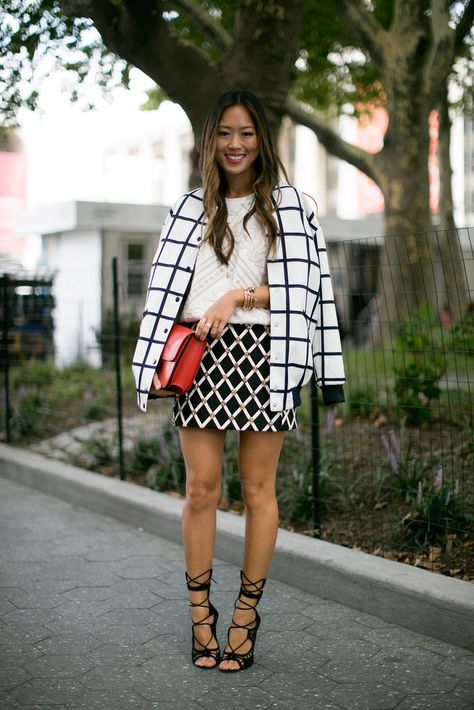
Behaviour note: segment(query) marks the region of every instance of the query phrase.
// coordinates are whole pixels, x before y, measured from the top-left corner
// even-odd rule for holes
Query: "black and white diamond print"
[[[259,324],[227,323],[220,338],[208,337],[208,345],[202,360],[194,383],[188,392],[175,398],[173,406],[173,424],[177,426],[207,428],[265,431],[279,431],[297,428],[295,408],[275,412],[270,410],[270,392],[269,388],[270,368],[269,356],[270,348],[270,326]]]

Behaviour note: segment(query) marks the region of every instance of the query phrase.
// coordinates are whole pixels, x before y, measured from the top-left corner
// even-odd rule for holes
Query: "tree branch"
[[[464,12],[457,25],[455,31],[455,53],[460,50],[465,38],[470,32],[474,23],[474,0],[469,0]]]
[[[351,164],[380,185],[380,179],[377,154],[372,154],[345,141],[330,127],[325,119],[318,112],[289,96],[286,102],[285,108],[288,116],[296,123],[310,128],[316,135],[318,139],[331,154]]]
[[[210,42],[212,42],[217,49],[223,52],[227,51],[231,48],[233,41],[231,36],[220,23],[216,21],[213,17],[194,0],[174,0],[174,4],[179,9],[185,12],[193,21],[196,26],[200,29]]]
[[[163,4],[157,1],[145,3],[139,2],[120,3],[115,0],[58,0],[68,16],[90,18],[101,35],[106,47],[141,70],[159,84],[172,99],[176,101],[188,112],[190,106],[196,104],[190,98],[189,71],[191,67],[195,85],[203,87],[213,78],[214,65],[204,51],[179,37],[168,22],[163,17]]]
[[[424,86],[427,94],[436,97],[446,84],[447,78],[452,66],[454,55],[454,32],[449,23],[449,10],[445,0],[432,0],[431,5],[431,47],[424,66]],[[435,102],[435,98],[431,99]]]
[[[340,0],[336,3],[336,7],[343,19],[348,23],[359,38],[362,47],[368,50],[374,63],[381,69],[385,61],[385,57],[386,37],[387,33],[375,18],[373,14],[363,7],[360,0]]]

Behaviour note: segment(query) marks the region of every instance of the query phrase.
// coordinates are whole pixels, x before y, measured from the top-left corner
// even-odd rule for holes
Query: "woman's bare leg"
[[[256,581],[267,577],[276,542],[279,519],[278,505],[276,497],[276,475],[285,432],[267,432],[241,431],[240,436],[239,467],[246,518],[243,570],[249,580]],[[254,620],[256,614],[251,610],[236,609],[233,618],[237,624],[248,624]],[[229,640],[234,649],[247,638],[247,630],[230,629]],[[236,660],[221,661],[220,667],[224,669],[240,668]],[[247,653],[250,649],[252,644],[248,641],[238,649],[238,653]],[[245,596],[245,602],[253,606],[257,601]],[[250,591],[259,589],[259,585],[247,586]]]
[[[216,511],[221,493],[221,483],[222,461],[225,437],[225,431],[213,429],[203,429],[191,427],[179,427],[180,443],[186,469],[186,497],[183,510],[182,525],[183,543],[187,574],[194,578],[211,568],[214,550],[216,531]],[[199,642],[212,648],[217,645],[208,625],[195,626],[194,632]],[[190,612],[194,622],[202,621],[209,613],[204,606],[190,607]],[[189,592],[189,600],[200,605],[207,597],[207,591]],[[198,666],[215,666],[215,660],[211,658],[202,658],[195,661]],[[201,583],[206,580],[205,575],[197,580]]]

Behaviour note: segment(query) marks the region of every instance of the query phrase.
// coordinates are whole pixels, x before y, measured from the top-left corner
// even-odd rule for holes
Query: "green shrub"
[[[135,443],[129,455],[129,462],[126,467],[128,475],[132,478],[137,478],[145,476],[147,484],[152,488],[160,491],[171,490],[184,494],[186,481],[185,467],[179,444],[178,434],[176,428],[168,424],[162,432],[158,432],[152,437],[140,437]]]
[[[421,483],[420,484],[418,497],[411,511],[402,520],[405,537],[409,542],[419,545],[446,545],[447,535],[452,532],[457,532],[472,521],[472,516],[463,512],[460,500],[457,494],[449,484],[443,484],[439,487],[431,486],[425,492]]]
[[[446,368],[446,358],[443,345],[440,339],[440,331],[437,318],[427,306],[423,306],[410,318],[402,324],[396,343],[397,352],[395,370],[396,379],[394,389],[397,399],[398,414],[403,417],[408,425],[418,426],[428,422],[432,419],[432,402],[440,398],[441,391],[439,385],[439,381]]]
[[[15,440],[37,436],[41,434],[45,431],[48,419],[45,415],[45,410],[49,405],[49,401],[43,393],[36,392],[32,392],[23,395],[18,402],[14,403],[11,425],[12,438]]]
[[[97,368],[92,367],[87,361],[81,358],[78,358],[73,362],[68,365],[65,365],[59,372],[61,377],[68,379],[74,378],[77,379],[83,379],[85,375],[89,375],[92,373],[97,372]]]
[[[140,438],[134,445],[131,456],[129,471],[132,477],[136,475],[140,475],[148,472],[150,468],[156,464],[160,457],[160,447],[157,438],[150,439],[146,438]]]
[[[242,492],[237,454],[238,440],[236,432],[230,431],[226,435],[223,458],[222,481],[222,496],[227,502],[231,504],[242,501]]]
[[[64,401],[71,400],[80,400],[86,384],[81,380],[73,380],[63,376],[62,373],[58,373],[58,377],[54,381],[51,386],[51,394],[53,398]]]
[[[117,457],[113,444],[105,439],[97,435],[92,437],[85,442],[84,450],[90,459],[90,466],[93,470],[99,467],[110,467],[117,464]]]
[[[399,438],[391,427],[387,432],[381,432],[381,442],[385,450],[390,468],[390,473],[382,476],[381,479],[384,488],[388,483],[390,492],[394,490],[408,502],[417,496],[420,483],[425,482],[427,473],[429,469],[429,465],[420,458],[413,454],[413,442],[409,443],[405,452],[402,447],[403,437],[403,427]]]
[[[102,420],[106,417],[108,406],[107,401],[102,397],[97,397],[86,404],[82,411],[82,415],[86,420],[91,421],[98,421]]]
[[[423,462],[420,458],[407,459],[401,462],[396,473],[392,474],[389,478],[389,482],[392,488],[407,502],[415,498],[419,489],[419,485],[426,482],[426,477],[429,466]]]
[[[140,323],[140,319],[135,312],[120,314],[119,320],[120,334],[121,358],[128,363],[131,363],[139,331]],[[102,321],[101,329],[95,329],[95,335],[101,350],[103,364],[107,367],[113,366],[115,355],[115,327],[114,314],[112,309],[108,309]]]
[[[280,477],[279,505],[281,517],[291,522],[309,522],[313,520],[314,507],[313,490],[313,468],[312,449],[308,442],[303,442],[307,445],[299,446],[296,451],[291,451],[291,446],[283,450]],[[320,454],[319,495],[321,513],[327,513],[331,505],[338,496],[342,495],[342,490],[335,480],[338,469],[333,442],[329,436],[321,444]],[[297,444],[302,435],[295,440]]]
[[[355,388],[349,389],[348,398],[351,416],[369,417],[377,407],[377,401],[375,392],[373,388],[369,386],[365,388]]]
[[[57,372],[52,357],[44,360],[26,360],[22,365],[18,366],[12,367],[10,373],[10,382],[12,389],[17,389],[22,387],[31,386],[38,387],[52,384],[55,380],[57,376]]]
[[[474,318],[470,315],[466,315],[451,327],[449,334],[453,350],[460,352],[468,356],[474,356]]]

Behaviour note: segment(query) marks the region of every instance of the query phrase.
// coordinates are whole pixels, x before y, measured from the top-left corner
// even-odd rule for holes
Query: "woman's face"
[[[258,155],[258,142],[256,130],[251,116],[245,107],[237,104],[224,110],[217,127],[216,150],[216,159],[230,180],[237,176],[242,177],[248,174],[249,181],[252,181],[253,175],[252,166]]]

